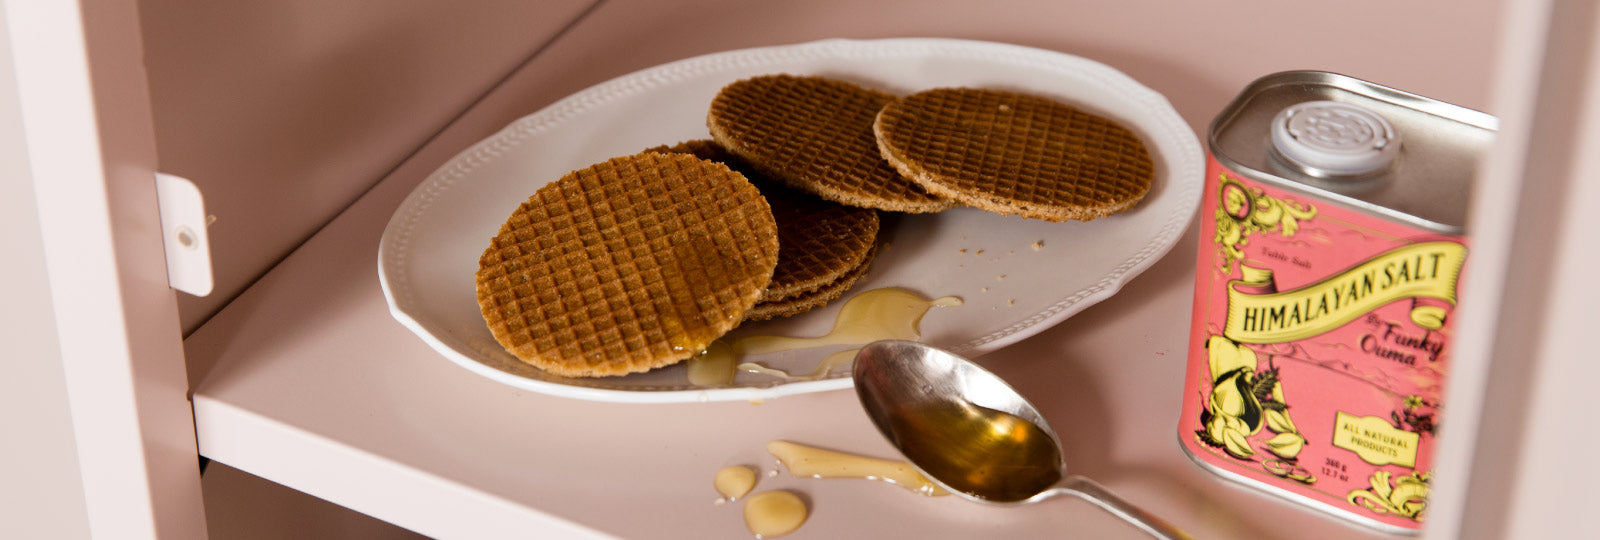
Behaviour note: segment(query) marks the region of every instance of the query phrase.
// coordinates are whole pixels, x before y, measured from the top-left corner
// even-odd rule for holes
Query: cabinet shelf
[[[596,82],[644,67],[704,52],[854,34],[949,33],[1080,53],[1086,50],[1168,96],[1198,132],[1244,82],[1273,70],[1310,67],[1344,71],[1475,106],[1484,102],[1488,83],[1478,75],[1421,76],[1402,63],[1377,61],[1362,50],[1334,52],[1308,48],[1252,56],[1249,61],[1191,46],[1209,34],[1204,25],[1157,23],[1168,34],[1151,41],[1102,29],[1127,24],[1134,13],[1098,13],[1062,26],[1037,21],[1061,14],[1040,6],[1027,13],[1000,15],[973,6],[944,9],[934,24],[916,26],[838,22],[828,15],[854,7],[816,1],[816,12],[777,29],[761,13],[741,12],[699,21],[692,30],[644,22],[674,18],[676,11],[652,4],[607,2],[518,70],[186,340],[199,447],[204,456],[430,536],[467,538],[560,535],[705,538],[746,536],[738,505],[717,505],[710,478],[725,465],[743,464],[778,473],[762,479],[757,489],[790,489],[805,495],[813,513],[801,532],[812,537],[919,537],[1050,536],[1063,530],[1094,538],[1140,538],[1143,534],[1080,500],[1060,500],[1025,508],[999,508],[921,496],[876,481],[793,478],[763,450],[768,441],[786,440],[880,457],[894,456],[846,390],[794,396],[759,403],[619,404],[564,399],[516,390],[457,368],[391,319],[377,280],[376,245],[390,215],[414,186],[452,155],[519,116]],[[983,357],[982,361],[1029,396],[1063,435],[1069,466],[1202,537],[1388,537],[1205,473],[1184,455],[1176,441],[1196,243],[1192,227],[1173,251],[1109,300],[1031,339]],[[1489,45],[1481,45],[1460,62],[1488,63]],[[1256,46],[1239,37],[1215,45],[1222,51]],[[1219,26],[1230,18],[1212,13],[1203,19]]]

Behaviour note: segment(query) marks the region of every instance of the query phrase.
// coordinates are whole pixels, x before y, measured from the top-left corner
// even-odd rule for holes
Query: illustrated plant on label
[[[1388,471],[1379,470],[1374,473],[1370,480],[1372,487],[1367,490],[1352,490],[1347,497],[1348,502],[1378,513],[1388,513],[1421,521],[1421,514],[1425,510],[1429,489],[1430,473],[1418,472],[1396,478]]]
[[[1239,460],[1258,461],[1263,469],[1275,475],[1308,484],[1314,483],[1317,479],[1298,463],[1298,457],[1308,441],[1298,432],[1289,412],[1277,368],[1270,366],[1258,369],[1258,358],[1255,350],[1221,336],[1211,336],[1207,342],[1211,380],[1210,394],[1202,397],[1200,423],[1204,428],[1196,431],[1197,440],[1208,446],[1225,450],[1227,454]],[[1251,443],[1253,439],[1269,456],[1260,456]]]

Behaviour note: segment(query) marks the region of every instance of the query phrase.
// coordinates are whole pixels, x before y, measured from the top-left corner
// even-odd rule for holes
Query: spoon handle
[[[1156,538],[1171,540],[1194,540],[1191,536],[1162,519],[1123,499],[1099,484],[1083,476],[1069,475],[1054,489],[1058,492],[1077,496],[1097,505],[1132,524]]]

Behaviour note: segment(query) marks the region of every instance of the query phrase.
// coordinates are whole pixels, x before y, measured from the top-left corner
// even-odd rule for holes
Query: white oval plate
[[[923,341],[973,357],[1031,336],[1110,296],[1169,250],[1197,209],[1203,175],[1202,153],[1195,134],[1162,96],[1101,63],[1061,53],[998,43],[942,39],[888,39],[867,41],[835,40],[716,53],[649,68],[591,87],[521,119],[459,154],[423,181],[395,212],[380,241],[379,276],[393,315],[445,357],[466,368],[500,382],[538,392],[584,399],[630,402],[752,400],[851,387],[847,368],[815,380],[793,380],[742,372],[729,387],[690,385],[683,364],[619,378],[573,379],[552,376],[516,360],[496,343],[478,312],[474,283],[477,259],[505,218],[540,186],[574,170],[608,158],[690,139],[709,138],[704,119],[711,99],[722,86],[742,78],[771,73],[814,74],[838,78],[902,95],[938,86],[972,86],[1033,92],[1118,120],[1145,139],[1155,159],[1156,177],[1150,194],[1131,211],[1089,222],[1052,223],[997,215],[965,207],[937,214],[889,217],[881,240],[886,242],[868,275],[845,296],[881,287],[899,287],[932,297],[958,296],[963,306],[933,309],[922,321]],[[736,335],[818,336],[829,330],[842,300],[797,317],[744,325]],[[795,373],[809,373],[833,349],[763,355],[761,364]]]

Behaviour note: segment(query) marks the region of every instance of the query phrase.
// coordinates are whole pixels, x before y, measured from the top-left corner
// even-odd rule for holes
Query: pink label
[[[1258,183],[1224,168],[1212,158],[1203,202],[1193,321],[1180,439],[1189,452],[1206,464],[1335,512],[1386,528],[1419,529],[1424,518],[1458,285],[1467,251],[1462,238],[1436,234],[1357,211],[1331,201]]]

